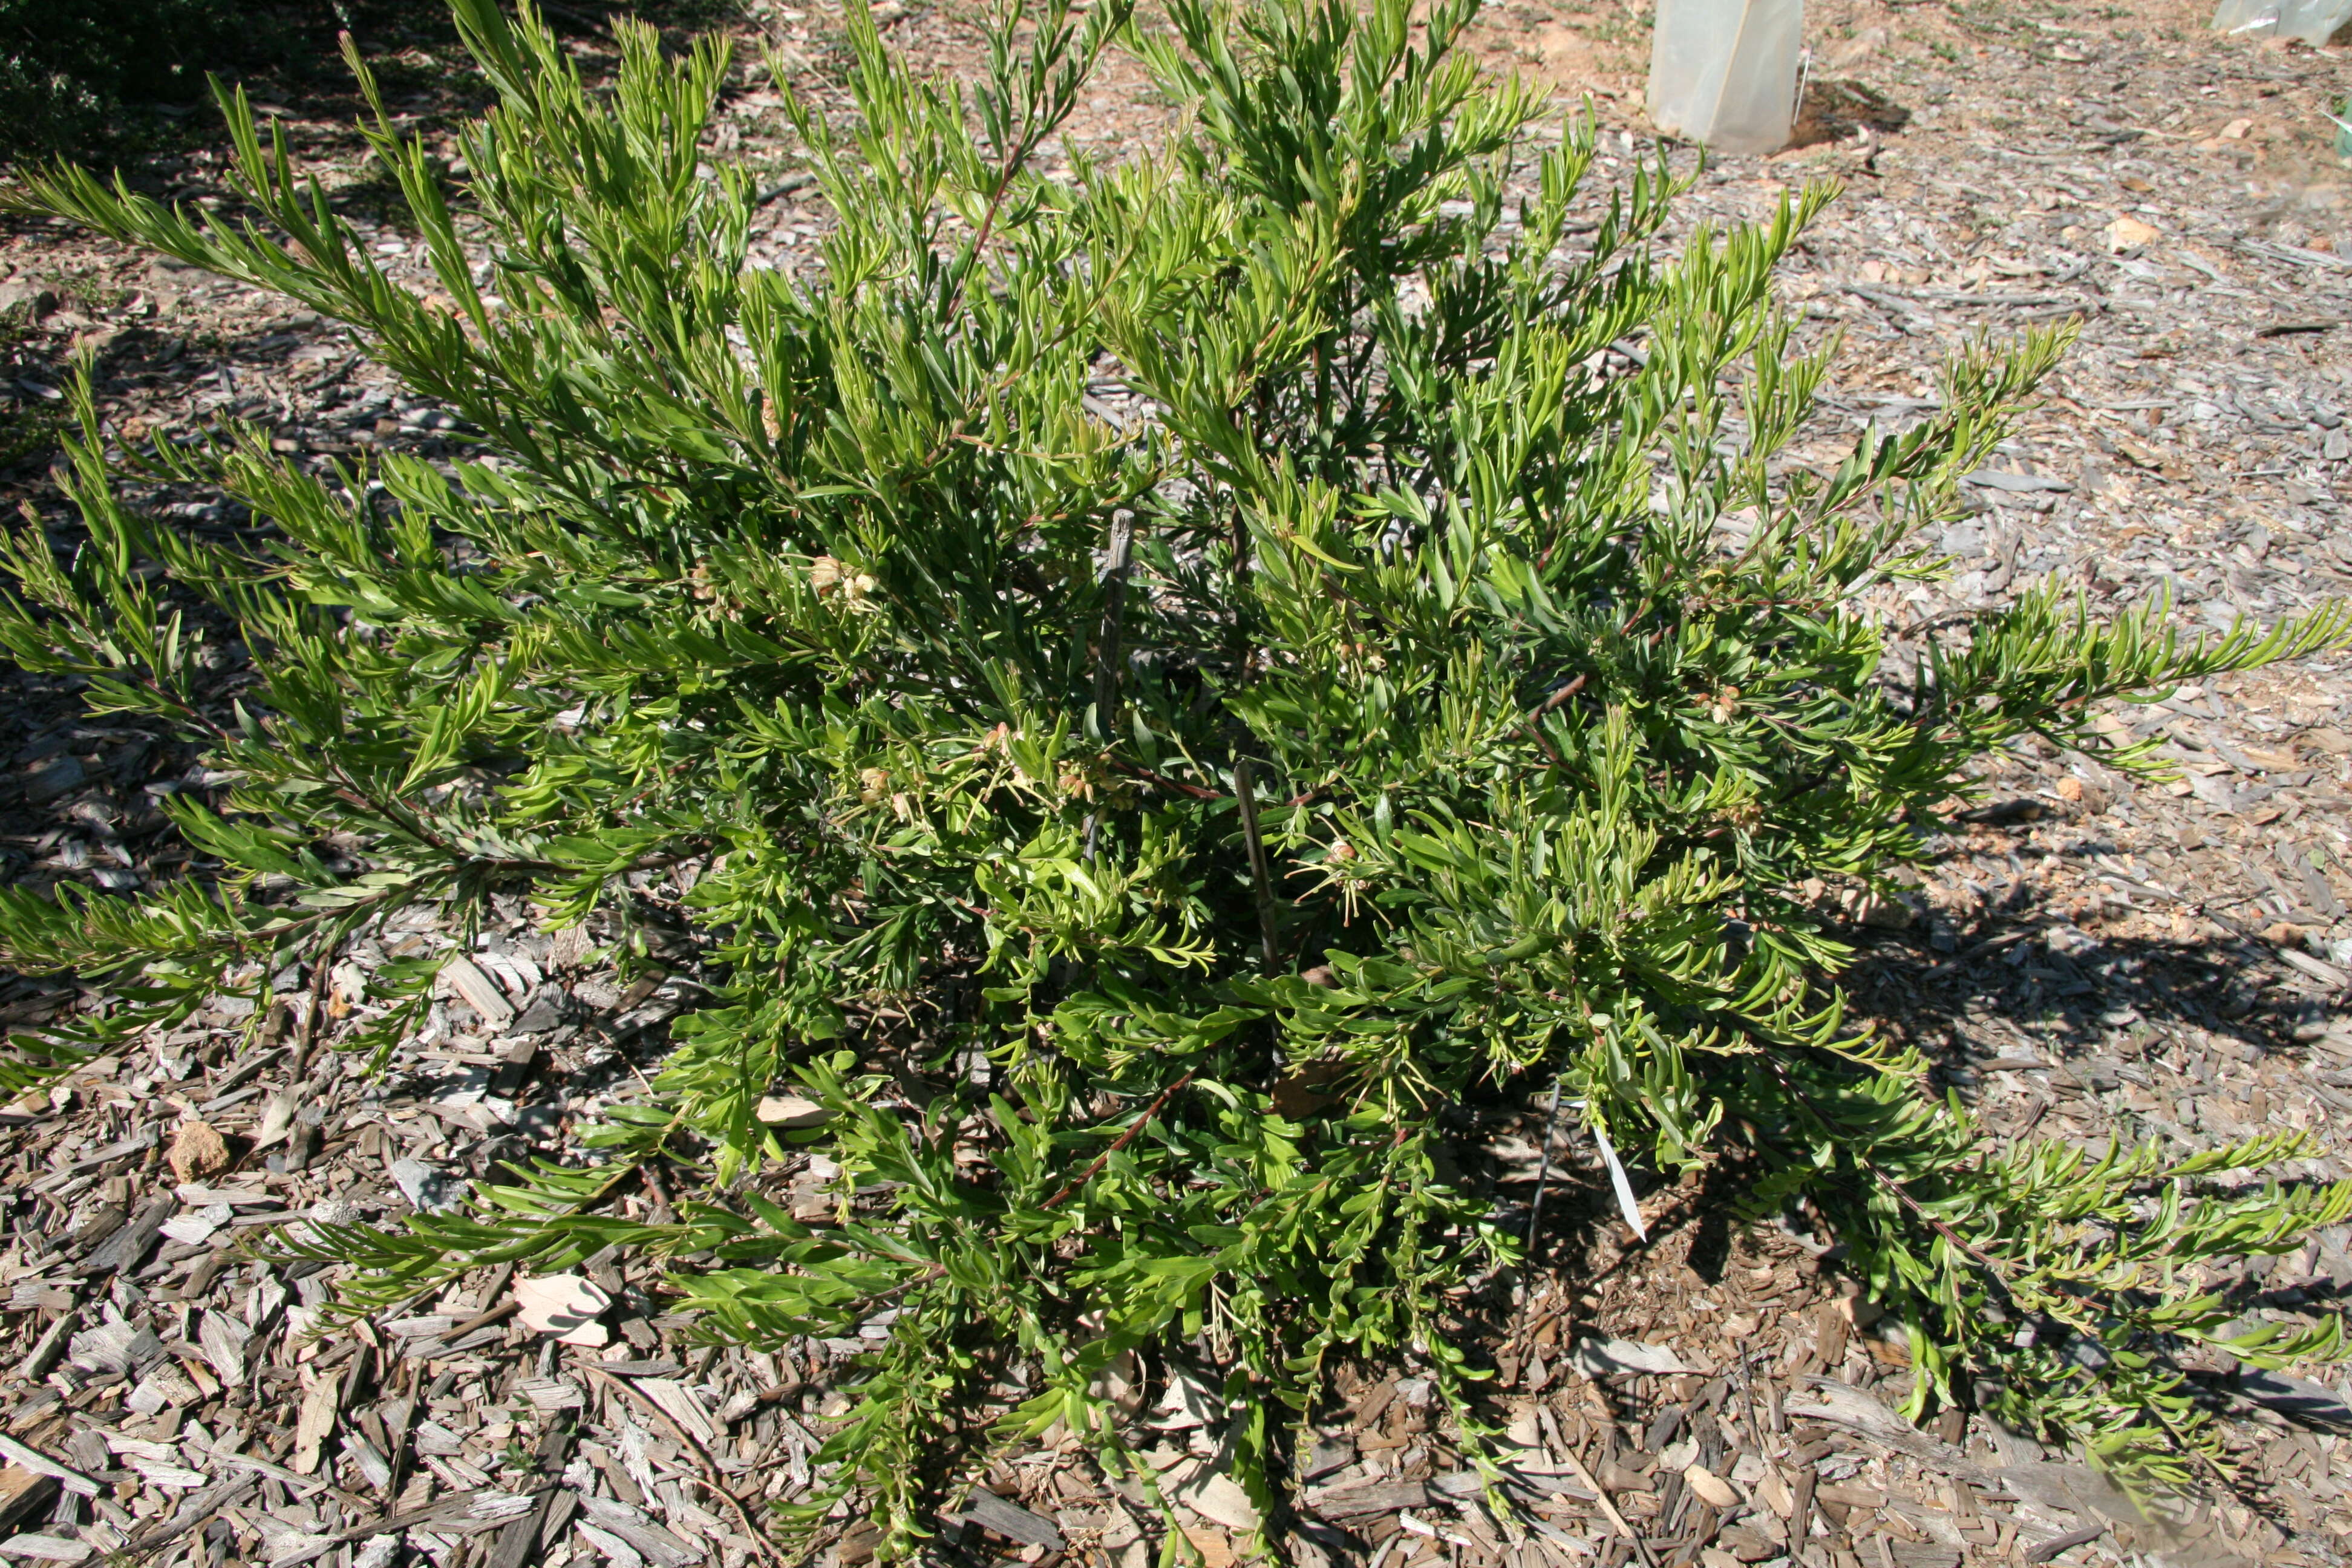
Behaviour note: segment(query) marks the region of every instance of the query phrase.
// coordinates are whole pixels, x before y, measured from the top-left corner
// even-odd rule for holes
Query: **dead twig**
[[[341,946],[340,937],[332,937],[323,944],[313,959],[307,1006],[299,1026],[299,1037],[288,1079],[289,1084],[301,1082],[322,1031],[322,1017],[336,951]]]
[[[582,1366],[594,1382],[609,1389],[615,1389],[649,1413],[679,1441],[701,1470],[704,1488],[719,1500],[732,1515],[744,1536],[751,1541],[764,1558],[782,1566],[792,1561],[752,1521],[737,1498],[720,1481],[720,1471],[703,1445],[655,1400],[623,1379],[615,1378],[591,1366]]]
[[[1646,1568],[1657,1568],[1647,1543],[1615,1506],[1609,1494],[1572,1447],[1563,1447],[1562,1457],[1582,1484],[1593,1493],[1601,1510],[1612,1525],[1627,1542]]]

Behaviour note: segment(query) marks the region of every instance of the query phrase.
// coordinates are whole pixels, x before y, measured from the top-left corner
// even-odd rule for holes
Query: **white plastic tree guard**
[[[1658,0],[1648,97],[1649,114],[1661,132],[1726,153],[1749,153],[1773,152],[1788,144],[1796,107],[1803,28],[1803,0]]]
[[[2314,47],[2325,46],[2352,17],[2352,0],[2221,0],[2211,25],[2215,31],[2295,38]]]

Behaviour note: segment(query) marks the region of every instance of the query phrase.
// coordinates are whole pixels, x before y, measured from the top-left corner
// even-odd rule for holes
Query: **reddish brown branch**
[[[1215,801],[1231,798],[1217,792],[1178,780],[1171,779],[1134,763],[1112,756],[1108,764],[1117,771],[1158,787],[1198,800]]]
[[[1077,1176],[1042,1205],[1041,1208],[1051,1209],[1065,1201],[1089,1181],[1106,1165],[1109,1158],[1128,1145],[1151,1119],[1159,1113],[1174,1095],[1192,1082],[1199,1069],[1195,1068],[1188,1071],[1161,1092],[1122,1134]]]
[[[1554,765],[1565,768],[1566,761],[1542,732],[1541,721],[1581,690],[1587,683],[1588,674],[1580,673],[1552,692],[1544,701],[1529,712],[1522,721],[1521,731],[1541,748]]]

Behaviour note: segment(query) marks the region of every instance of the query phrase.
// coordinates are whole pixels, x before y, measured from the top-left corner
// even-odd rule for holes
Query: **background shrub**
[[[0,0],[0,136],[16,156],[81,146],[128,105],[161,100],[183,105],[202,96],[206,71],[233,72],[284,48],[288,18],[276,10],[227,0]],[[332,27],[333,13],[322,3],[314,19]]]
[[[106,161],[134,155],[153,145],[218,129],[210,121],[181,121],[156,106],[180,110],[205,98],[207,78],[271,74],[299,96],[304,89],[341,91],[349,83],[337,58],[336,34],[353,28],[364,44],[380,47],[389,39],[438,46],[455,43],[445,9],[403,0],[0,0],[0,163],[64,153]],[[654,0],[635,8],[667,26],[712,26],[732,15],[730,0]],[[593,23],[599,5],[564,8],[572,24]]]

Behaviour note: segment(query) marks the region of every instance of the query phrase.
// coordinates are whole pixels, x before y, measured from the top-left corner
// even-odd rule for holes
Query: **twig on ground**
[[[617,1389],[625,1397],[639,1405],[665,1426],[694,1458],[702,1473],[703,1488],[719,1500],[734,1518],[740,1529],[767,1560],[782,1565],[790,1562],[785,1553],[752,1521],[738,1499],[722,1484],[718,1465],[701,1443],[656,1401],[624,1379],[615,1378],[591,1366],[583,1366],[592,1379],[608,1389]]]

